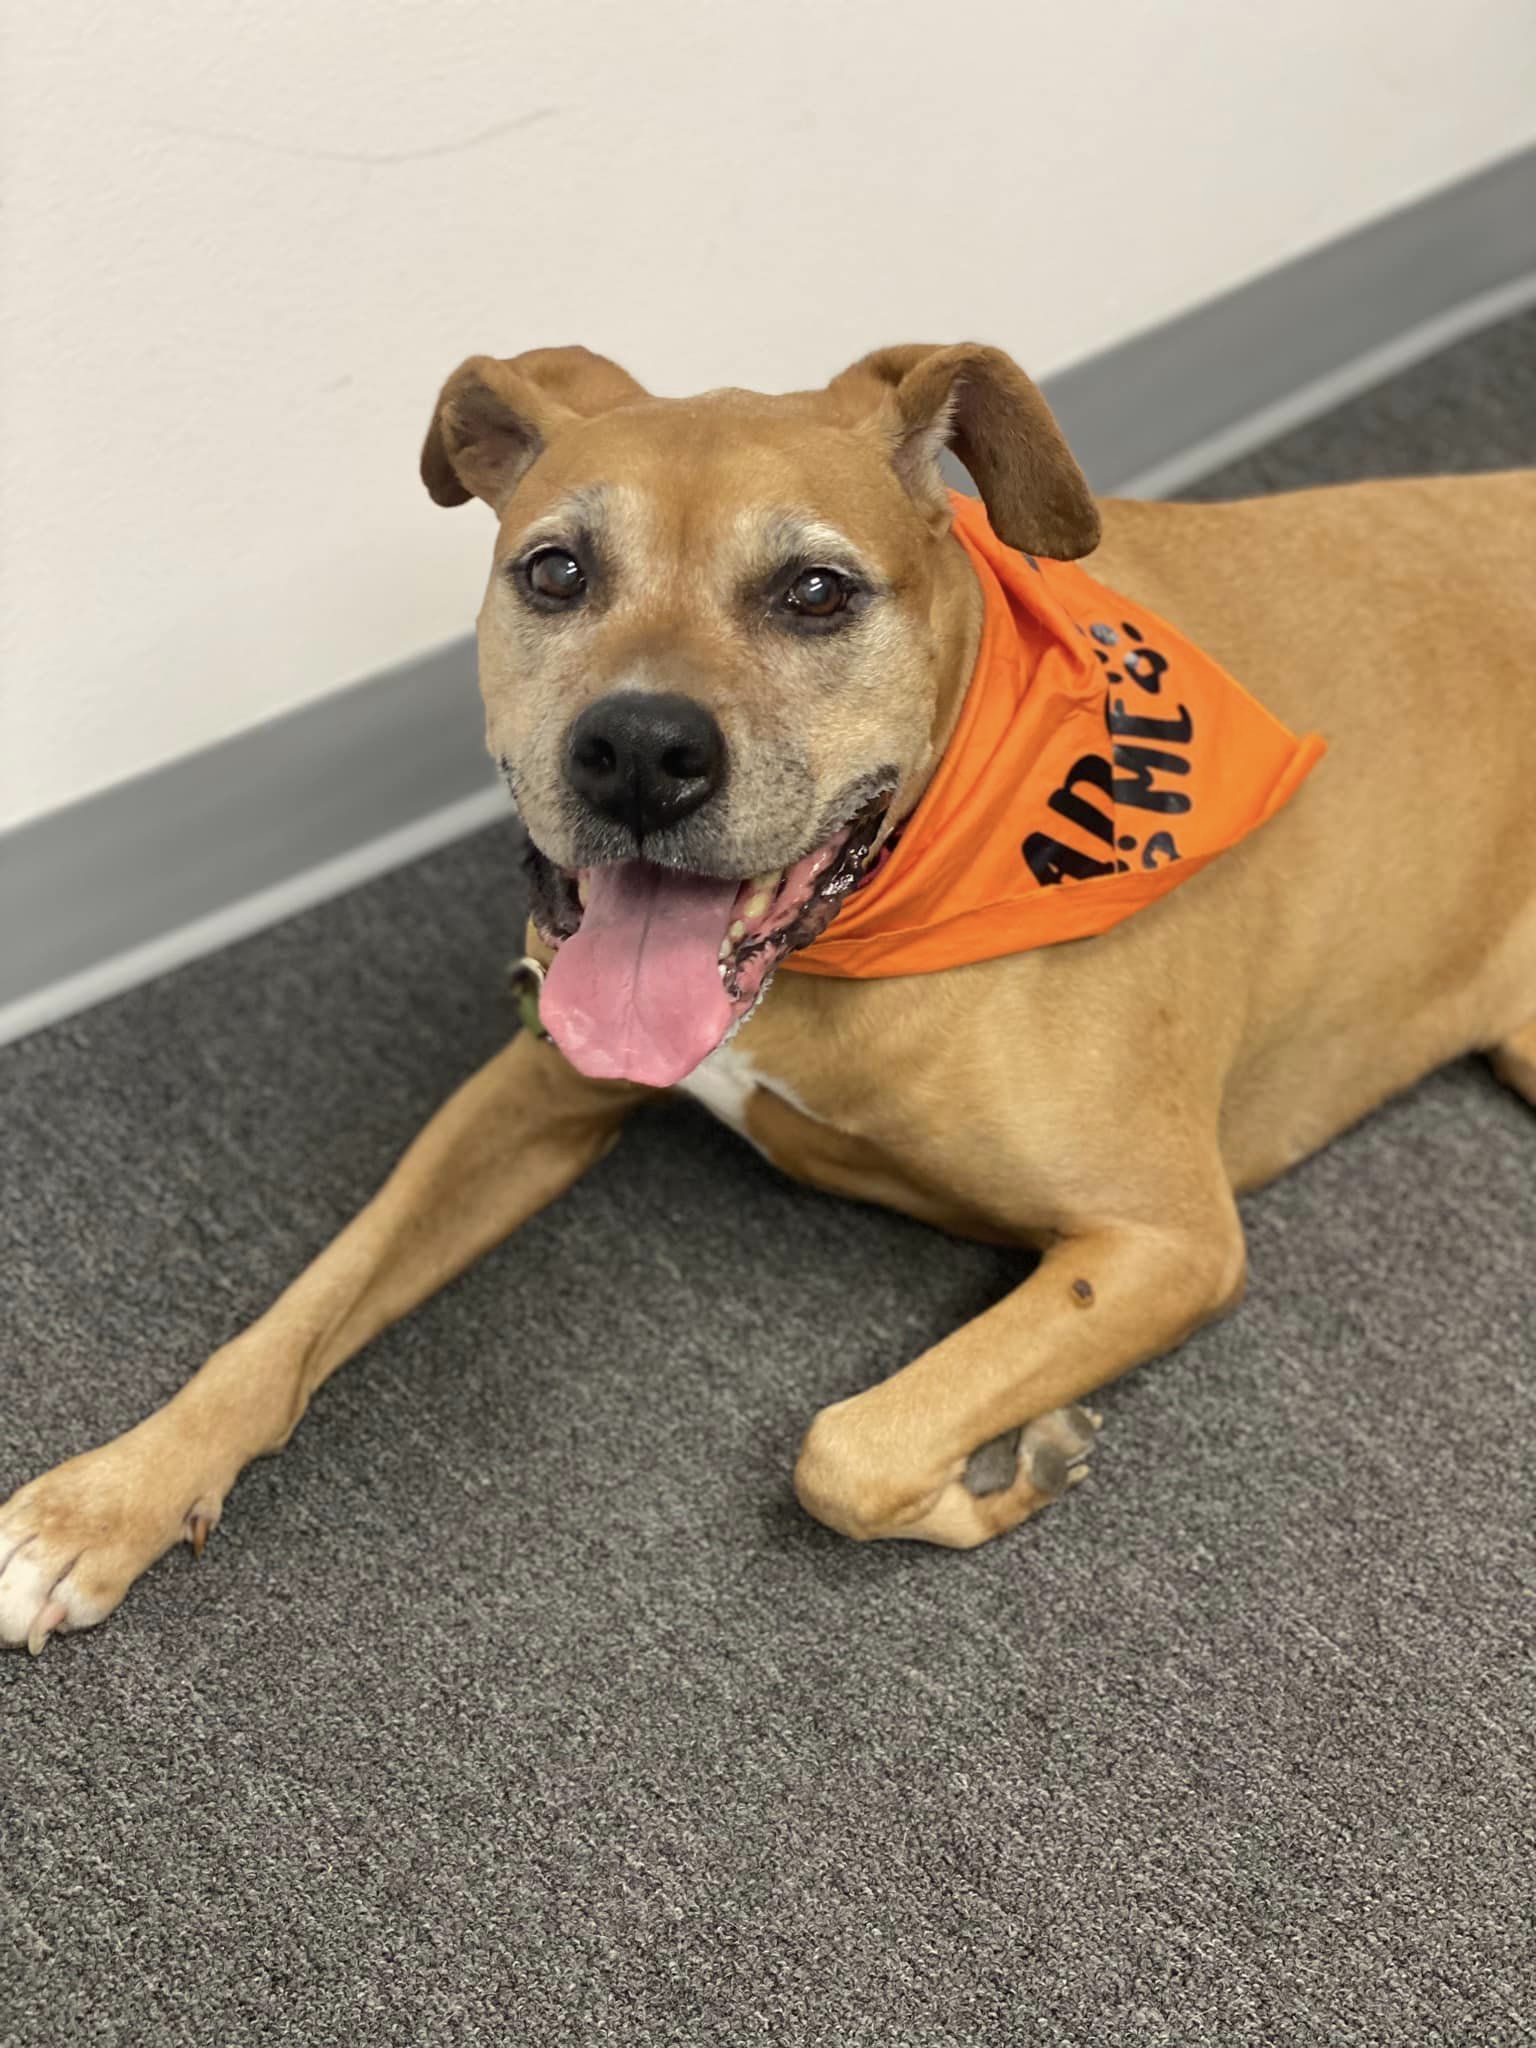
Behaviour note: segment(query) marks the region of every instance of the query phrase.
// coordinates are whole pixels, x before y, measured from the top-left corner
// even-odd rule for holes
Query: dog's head
[[[478,625],[488,744],[504,770],[533,844],[535,920],[558,948],[544,1008],[557,1042],[584,1071],[666,1085],[684,1076],[748,1013],[784,954],[818,935],[923,789],[950,729],[973,657],[980,601],[967,562],[953,539],[938,457],[949,444],[971,471],[999,537],[1030,554],[1073,559],[1094,547],[1099,525],[1091,494],[1037,389],[1007,356],[986,346],[908,346],[871,354],[817,392],[770,396],[728,389],[685,400],[654,399],[616,365],[579,347],[467,360],[443,387],[422,454],[422,477],[440,505],[483,499],[500,521],[492,570]]]

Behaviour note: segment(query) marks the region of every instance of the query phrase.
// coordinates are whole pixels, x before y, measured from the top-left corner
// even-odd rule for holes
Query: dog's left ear
[[[646,398],[645,389],[616,363],[583,347],[570,346],[531,350],[511,359],[471,356],[448,379],[439,396],[420,456],[421,475],[431,496],[439,505],[456,506],[477,495],[497,511],[561,425]]]
[[[891,460],[911,495],[937,522],[950,517],[937,457],[949,445],[975,480],[995,532],[1009,545],[1030,554],[1071,561],[1092,551],[1100,537],[1100,521],[1092,493],[1039,389],[1003,350],[967,342],[951,346],[912,344],[875,351],[844,371],[828,387],[849,423],[867,415],[887,439]]]

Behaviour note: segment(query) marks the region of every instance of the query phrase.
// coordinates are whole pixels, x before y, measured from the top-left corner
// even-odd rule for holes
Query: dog
[[[1092,1392],[1235,1306],[1246,1282],[1237,1196],[1270,1180],[1439,1064],[1476,1050],[1536,1104],[1536,472],[1362,484],[1214,506],[1095,500],[1036,387],[1001,350],[966,344],[882,349],[812,393],[655,399],[614,363],[577,347],[466,361],[442,389],[421,462],[436,501],[489,505],[498,533],[477,635],[488,738],[529,833],[534,914],[527,941],[544,1009],[428,1123],[379,1194],[269,1310],[136,1428],[22,1486],[0,1511],[0,1640],[31,1648],[104,1619],[145,1569],[181,1539],[199,1555],[244,1465],[285,1445],[318,1386],[348,1358],[568,1187],[616,1142],[629,1111],[665,1086],[688,1088],[793,1177],[960,1233],[1035,1248],[1039,1262],[1015,1292],[882,1382],[812,1418],[793,1472],[803,1507],[846,1536],[975,1547],[1063,1494],[1093,1441]],[[1328,745],[1277,809],[1127,915],[1016,947],[895,973],[806,972],[903,858],[903,837],[951,754],[991,613],[939,461],[946,446],[967,466],[1014,582],[1089,557],[1096,586],[1222,666],[1281,732],[1316,729]],[[1141,884],[1093,816],[1089,752],[1033,822],[1050,903],[1091,906]],[[1179,824],[1176,750],[1165,745],[1167,823]],[[1154,708],[1165,728],[1182,716],[1174,686]]]

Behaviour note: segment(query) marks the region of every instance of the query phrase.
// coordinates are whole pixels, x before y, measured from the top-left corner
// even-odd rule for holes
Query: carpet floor
[[[976,1554],[844,1543],[798,1510],[788,1473],[809,1416],[902,1363],[1017,1280],[1019,1260],[797,1189],[691,1106],[650,1114],[573,1194],[333,1380],[285,1455],[248,1473],[201,1565],[177,1552],[98,1631],[0,1662],[0,2044],[487,2043],[1071,2044],[1367,2044],[1379,2048],[1497,2048],[1533,2037],[1533,1354],[1536,1350],[1536,1118],[1471,1061],[1432,1078],[1245,1206],[1253,1283],[1238,1315],[1109,1391],[1094,1477],[1064,1505]],[[0,1058],[0,1491],[142,1416],[326,1243],[445,1094],[510,1028],[498,977],[522,923],[511,827],[494,829],[9,1049]],[[1536,463],[1536,315],[1467,341],[1206,483],[1206,497],[1367,473]]]

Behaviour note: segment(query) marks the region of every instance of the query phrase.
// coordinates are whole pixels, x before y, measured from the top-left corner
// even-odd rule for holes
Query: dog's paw
[[[1047,1501],[1055,1501],[1088,1475],[1088,1461],[1103,1419],[1097,1412],[1075,1405],[1048,1413],[1020,1430],[1010,1431],[980,1447],[968,1460],[963,1484],[974,1495],[983,1496],[1026,1482]]]
[[[819,1411],[806,1435],[795,1470],[794,1486],[802,1504],[814,1517],[855,1540],[906,1539],[970,1549],[1006,1532],[1061,1497],[1082,1477],[1101,1420],[1085,1407],[1057,1410],[984,1446],[963,1466],[950,1458],[914,1456],[904,1468],[892,1455],[892,1437],[867,1405],[883,1398],[889,1382]]]
[[[141,1574],[178,1541],[187,1540],[198,1554],[219,1513],[220,1500],[206,1496],[188,1502],[169,1496],[135,1431],[70,1461],[21,1487],[0,1509],[0,1647],[23,1647],[37,1655],[52,1635],[89,1628],[112,1613]]]

